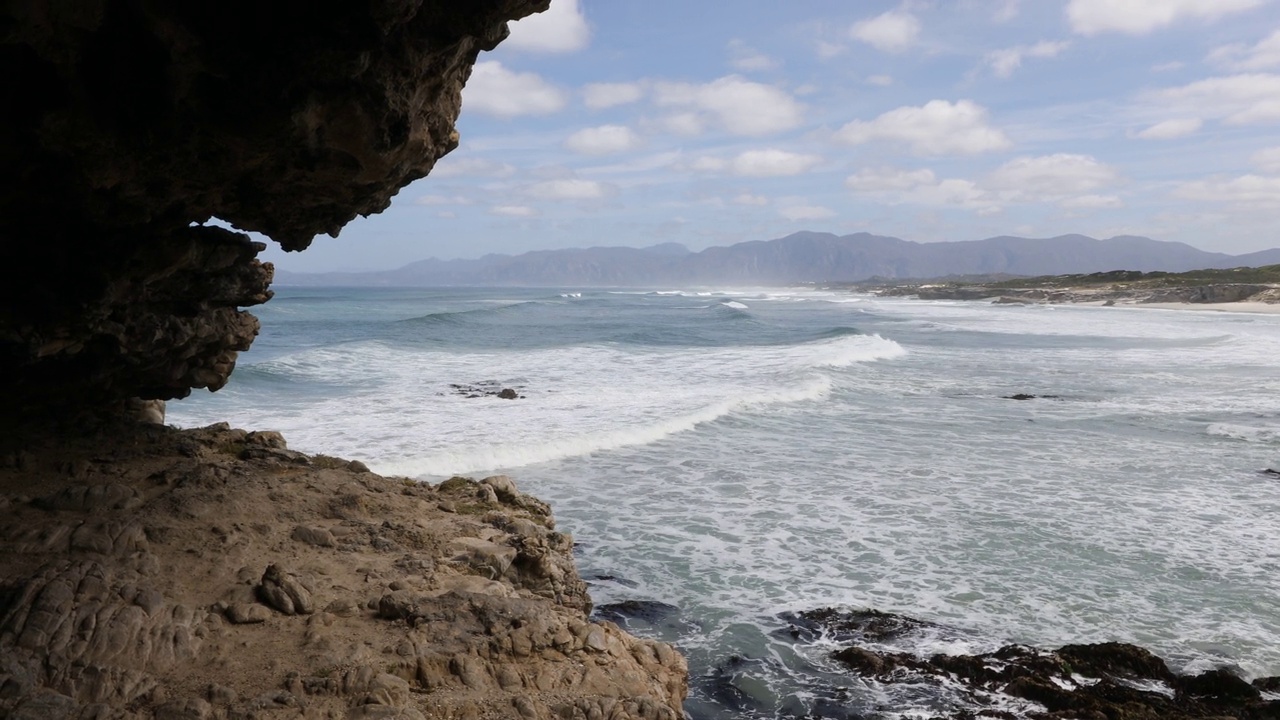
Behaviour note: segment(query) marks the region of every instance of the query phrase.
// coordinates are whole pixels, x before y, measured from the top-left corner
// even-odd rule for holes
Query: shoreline
[[[1117,303],[1112,307],[1212,312],[1218,312],[1271,315],[1280,315],[1280,304],[1251,301],[1243,301],[1230,303],[1172,303],[1168,302],[1146,303]]]

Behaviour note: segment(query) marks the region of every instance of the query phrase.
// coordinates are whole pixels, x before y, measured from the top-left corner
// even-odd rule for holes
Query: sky
[[[404,188],[384,213],[351,222],[336,239],[321,235],[303,254],[269,250],[264,257],[291,271],[387,269],[429,257],[467,258],[553,248],[681,243],[694,250],[810,230],[846,234],[864,231],[921,242],[971,240],[1000,235],[1142,235],[1236,255],[1280,245],[1280,0],[738,0],[728,3],[682,0],[553,0],[549,11],[512,24],[510,37],[493,52],[482,54],[463,93],[459,148],[439,161],[431,175]]]

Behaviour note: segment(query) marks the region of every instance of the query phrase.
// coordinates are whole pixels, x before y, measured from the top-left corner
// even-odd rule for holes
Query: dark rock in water
[[[832,657],[860,675],[871,676],[877,676],[893,669],[899,665],[888,656],[871,651],[859,646],[853,645],[834,652]]]
[[[1068,645],[1059,649],[1056,654],[1068,664],[1074,672],[1091,677],[1114,676],[1170,682],[1175,677],[1163,660],[1143,648],[1125,643],[1110,642],[1101,644]]]
[[[1001,396],[1002,399],[1008,399],[1021,401],[1037,399],[1061,399],[1061,396],[1055,395],[1039,395],[1022,393],[1018,393],[1007,396]]]
[[[629,620],[639,620],[651,625],[655,625],[671,619],[679,614],[679,607],[654,600],[626,600],[619,602],[596,606],[595,615],[600,618],[625,626]]]
[[[1260,699],[1261,693],[1259,689],[1225,668],[1217,668],[1192,677],[1179,677],[1174,684],[1179,692],[1195,698],[1211,698],[1220,702],[1242,702]]]
[[[481,382],[472,384],[451,383],[449,387],[456,393],[471,399],[486,397],[496,397],[502,399],[512,399],[523,398],[515,388],[503,387],[493,382]]]
[[[868,609],[851,611],[830,608],[794,613],[785,613],[780,617],[790,625],[784,632],[793,638],[811,640],[823,634],[841,641],[857,640],[881,643],[892,640],[922,629],[938,627],[930,623],[905,616]]]
[[[1252,681],[1252,685],[1261,691],[1272,693],[1280,693],[1280,677],[1273,676],[1273,677],[1258,678]]]
[[[861,643],[881,644],[921,630],[936,631],[944,628],[904,616],[872,611],[853,612],[825,609],[784,616],[791,624],[786,634],[799,639],[844,638],[849,644],[831,653],[830,657],[853,674],[915,693],[932,684],[938,691],[939,703],[931,716],[939,720],[972,720],[976,718],[1027,718],[1031,720],[1059,720],[1067,718],[1093,718],[1111,720],[1205,720],[1231,718],[1280,718],[1280,701],[1264,699],[1262,693],[1280,691],[1280,678],[1265,678],[1249,683],[1225,667],[1186,677],[1173,673],[1162,659],[1140,647],[1118,642],[1070,645],[1051,651],[1011,644],[992,652],[973,655],[934,655],[926,658],[910,653],[881,650]],[[1012,712],[992,706],[999,695],[1015,706],[1019,700],[1039,704]]]
[[[1260,470],[1261,474],[1270,476],[1275,477],[1280,477],[1280,470],[1272,469],[1266,469],[1261,471]]]
[[[630,588],[637,588],[639,584],[632,580],[617,575],[609,574],[595,574],[585,578],[588,582],[588,584],[592,584],[592,581],[611,582]]]

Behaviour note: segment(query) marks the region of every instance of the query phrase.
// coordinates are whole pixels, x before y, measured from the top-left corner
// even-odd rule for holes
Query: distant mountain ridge
[[[693,252],[679,244],[668,243],[647,248],[609,247],[533,251],[517,255],[489,255],[473,260],[421,260],[394,270],[353,273],[276,273],[278,285],[385,286],[593,286],[606,287],[727,284],[782,285],[810,282],[852,282],[870,278],[915,279],[960,275],[1003,274],[1033,276],[1125,270],[1182,272],[1199,269],[1280,264],[1280,248],[1236,256],[1200,250],[1183,243],[1159,241],[1139,236],[1119,236],[1101,240],[1075,234],[1043,239],[1003,236],[974,241],[920,243],[866,233],[841,236],[817,232],[799,232],[776,240],[750,241]]]

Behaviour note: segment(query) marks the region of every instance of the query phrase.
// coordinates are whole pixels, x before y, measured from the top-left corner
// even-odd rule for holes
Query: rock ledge
[[[155,718],[159,719],[268,718],[592,718],[676,720],[687,690],[687,665],[669,645],[630,636],[612,623],[589,621],[591,602],[571,558],[572,538],[557,531],[547,505],[519,491],[509,478],[453,479],[435,486],[371,474],[360,463],[289,451],[278,433],[248,433],[222,425],[187,431],[141,425],[113,428],[109,441],[88,439],[0,453],[0,716],[17,719]]]

